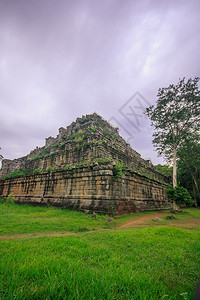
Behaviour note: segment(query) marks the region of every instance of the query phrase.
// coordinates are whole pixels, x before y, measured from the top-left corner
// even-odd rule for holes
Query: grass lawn
[[[0,240],[0,299],[142,299],[192,299],[200,273],[200,226],[169,226],[171,222],[176,223],[194,223],[200,219],[200,211],[196,209],[188,209],[179,214],[175,215],[176,219],[172,220],[166,220],[166,216],[171,214],[167,212],[163,213],[163,222],[147,221],[144,226],[129,228],[117,228],[122,224],[134,219],[151,214],[147,213],[123,216],[110,221],[107,216],[97,216],[95,220],[91,215],[87,215],[77,212],[52,208],[0,204],[0,237],[5,238],[9,240]],[[62,236],[45,236],[49,233],[60,233],[75,232],[75,234]],[[25,234],[35,234],[43,232],[44,236],[34,238],[28,238]],[[9,237],[16,237],[10,241]]]

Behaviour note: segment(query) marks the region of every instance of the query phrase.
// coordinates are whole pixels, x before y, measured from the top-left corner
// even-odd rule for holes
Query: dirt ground
[[[149,220],[151,220],[157,217],[159,218],[163,217],[161,216],[165,214],[162,212],[155,212],[157,213],[153,214],[147,216],[141,217],[135,220],[130,221],[120,226],[119,228],[124,228],[131,227],[142,224],[146,221]]]
[[[78,233],[70,232],[59,233],[57,232],[54,232],[50,233],[28,234],[8,235],[4,235],[0,236],[0,241],[20,239],[38,238],[41,237],[60,237],[64,236],[77,234]],[[104,229],[106,230],[110,230],[122,228],[126,228],[135,227],[139,225],[143,225],[148,226],[145,222],[149,220],[152,220],[157,217],[161,219],[164,214],[165,216],[165,212],[156,212],[156,213],[138,218],[123,224],[119,226],[112,229]],[[191,223],[187,222],[183,223],[183,222],[180,223],[176,222],[168,224],[166,225],[169,226],[200,226],[200,220],[198,219]],[[155,225],[162,225],[162,222],[159,222]]]

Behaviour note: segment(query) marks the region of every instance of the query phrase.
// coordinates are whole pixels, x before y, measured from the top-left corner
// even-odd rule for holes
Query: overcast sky
[[[145,158],[151,158],[154,164],[162,162],[162,158],[158,158],[152,146],[152,133],[149,120],[144,118],[142,111],[151,104],[155,103],[158,88],[167,86],[171,83],[177,83],[179,78],[200,76],[200,62],[199,58],[200,36],[200,0],[172,0],[165,1],[137,0],[37,0],[0,0],[0,141],[1,153],[6,158],[13,159],[27,154],[37,146],[43,146],[46,137],[57,135],[59,126],[65,127],[77,118],[85,114],[96,112],[120,127],[122,136]]]

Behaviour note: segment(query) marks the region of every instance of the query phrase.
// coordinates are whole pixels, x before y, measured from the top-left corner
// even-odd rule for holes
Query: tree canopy
[[[154,129],[153,139],[153,143],[156,147],[159,155],[164,156],[165,160],[169,162],[173,160],[173,188],[176,188],[177,184],[177,156],[179,153],[180,149],[184,147],[185,143],[191,141],[194,136],[199,140],[200,132],[200,92],[198,84],[200,78],[196,77],[185,81],[185,78],[179,80],[179,81],[176,85],[172,84],[164,88],[159,88],[157,97],[156,106],[153,105],[146,109],[146,113],[151,121],[151,125]]]
[[[180,182],[180,184],[187,188],[195,201],[196,205],[199,203],[200,205],[200,144],[198,140],[194,141],[189,140],[191,141],[185,141],[185,142],[180,148],[178,152],[178,179]]]
[[[155,166],[158,172],[159,172],[165,176],[168,177],[172,177],[173,171],[172,167],[167,166],[169,165],[163,165],[159,164]]]
[[[172,159],[173,155],[174,148],[178,148],[185,140],[189,140],[191,135],[198,132],[199,134],[200,126],[200,93],[198,85],[199,78],[197,77],[194,79],[189,79],[186,83],[184,78],[179,81],[177,85],[172,84],[165,88],[160,88],[158,91],[156,107],[153,105],[146,109],[146,113],[152,121],[151,126],[155,129],[154,136],[153,143],[157,148],[159,155],[164,155],[165,159],[170,161]]]

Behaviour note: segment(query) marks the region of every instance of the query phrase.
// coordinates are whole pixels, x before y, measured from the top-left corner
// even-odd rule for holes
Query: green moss
[[[31,159],[29,160],[32,161],[33,161],[37,159],[42,158],[49,155],[49,150],[45,149],[42,151],[42,152]]]
[[[94,157],[93,162],[97,162],[104,163],[114,161],[114,159],[110,158],[95,158]]]
[[[78,142],[84,141],[83,140],[83,138],[80,138],[73,141],[77,143]]]
[[[103,139],[104,140],[99,140],[98,143],[105,143],[107,142]]]
[[[69,140],[74,139],[74,138],[84,134],[87,132],[85,131],[81,131],[83,132],[79,132],[75,134],[74,134],[67,138],[67,140]]]
[[[92,127],[89,127],[89,130],[93,132],[96,132],[96,129]]]
[[[59,146],[60,144],[58,142],[57,144],[51,145],[50,148],[60,147]]]
[[[11,178],[18,176],[28,175],[32,173],[32,171],[28,170],[17,170],[19,171],[15,171],[3,177],[4,179]]]

